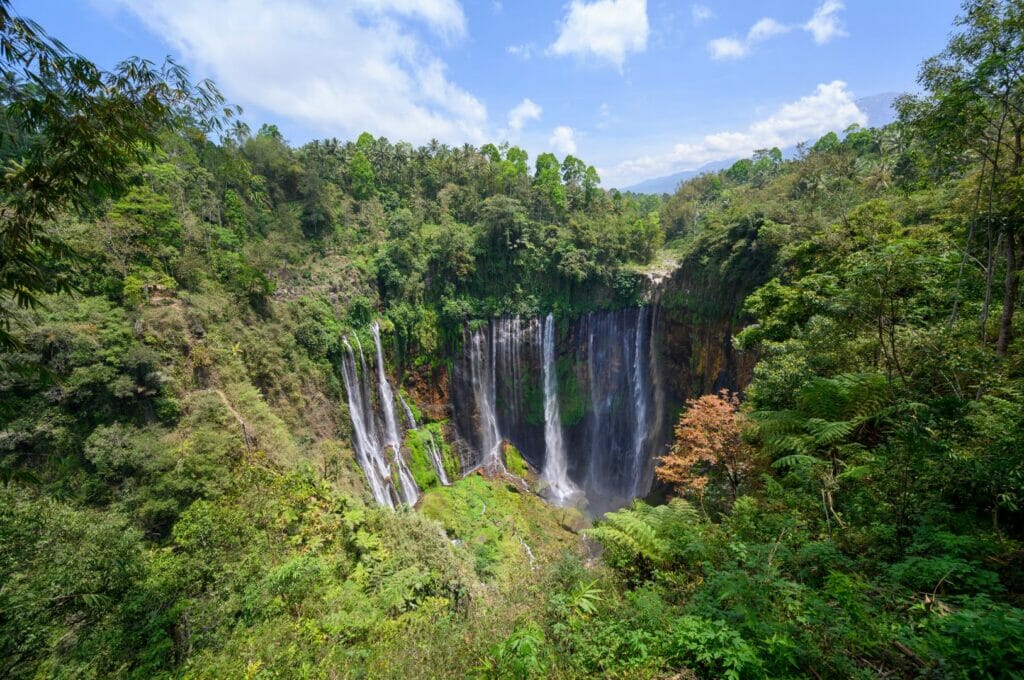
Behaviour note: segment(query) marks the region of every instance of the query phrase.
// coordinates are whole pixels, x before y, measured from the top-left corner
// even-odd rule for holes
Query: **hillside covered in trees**
[[[769,148],[660,197],[603,190],[596,169],[577,157],[536,156],[510,144],[413,146],[371,135],[290,146],[273,124],[249,131],[211,83],[194,84],[178,65],[130,61],[108,73],[69,51],[0,0],[0,197],[0,676],[22,677],[997,678],[1024,677],[1024,351],[1020,270],[1024,248],[1024,7],[1016,0],[967,0],[947,49],[920,67],[921,96],[900,98],[898,121],[883,128],[853,128],[802,144],[795,159]],[[598,418],[599,405],[576,394],[586,368],[566,352],[580,318],[639,307],[652,310],[650,347],[659,350],[675,394],[663,404],[669,438],[653,460],[651,492],[607,514],[545,501],[545,472],[504,441],[501,474],[472,465],[451,404],[460,352],[492,318],[544,318],[545,373],[563,411],[554,418],[535,394],[537,429]],[[372,322],[381,333],[380,382],[393,384],[410,422],[391,462],[407,461],[420,493],[414,507],[377,507],[356,451],[360,426],[343,373],[365,346],[373,359]]]

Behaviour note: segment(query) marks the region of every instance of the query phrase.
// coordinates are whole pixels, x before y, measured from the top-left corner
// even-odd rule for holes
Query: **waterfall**
[[[469,367],[475,411],[479,420],[479,429],[481,445],[481,455],[480,466],[489,469],[504,470],[501,453],[502,438],[498,424],[498,417],[495,403],[497,398],[496,373],[492,323],[489,328],[492,332],[486,336],[480,331],[473,333],[470,338]]]
[[[543,324],[542,336],[545,433],[545,461],[542,477],[548,483],[552,500],[561,504],[579,492],[568,476],[566,455],[563,437],[557,386],[558,380],[554,353],[554,335],[555,325],[553,315],[549,314]]]
[[[363,470],[375,501],[382,506],[394,507],[395,495],[390,476],[389,467],[383,455],[376,432],[376,425],[371,405],[365,398],[366,390],[363,382],[367,379],[365,361],[361,362],[362,372],[357,371],[355,354],[346,337],[343,341],[347,353],[343,359],[342,372],[352,424],[357,461]]]
[[[428,441],[427,450],[436,473],[441,484],[445,487],[451,484],[444,468],[441,453],[432,434],[427,429]]]
[[[394,450],[398,450],[401,442],[398,432],[393,393],[385,373],[382,348],[378,323],[374,322],[371,327],[375,345],[377,377],[380,396],[380,407],[383,413],[385,422],[387,439],[384,443],[385,446],[391,446]]]
[[[400,504],[415,505],[419,498],[420,490],[401,452],[402,439],[397,418],[394,393],[385,373],[379,326],[375,322],[371,328],[375,345],[377,405],[375,410],[372,395],[374,391],[373,381],[359,337],[353,335],[358,349],[358,365],[355,351],[346,336],[342,339],[346,352],[342,359],[342,373],[353,430],[353,444],[358,462],[363,471],[375,501],[379,505],[393,508]],[[399,395],[411,429],[416,427],[411,410]]]
[[[657,343],[658,312],[660,308],[660,289],[655,292],[650,309],[651,320],[648,335],[648,368],[650,391],[654,399],[654,407],[651,411],[650,423],[647,429],[649,433],[648,447],[656,455],[660,454],[659,448],[666,440],[662,439],[664,432],[666,411],[665,390],[660,362],[661,356]],[[648,456],[642,467],[638,480],[637,495],[643,490],[650,488],[653,480],[655,463],[654,456]]]
[[[450,389],[453,416],[464,470],[480,467],[496,472],[504,472],[503,443],[511,443],[543,478],[551,501],[563,505],[584,499],[592,512],[613,509],[649,492],[654,460],[666,440],[664,381],[661,374],[657,307],[645,307],[591,313],[568,323],[557,344],[554,314],[540,318],[500,317],[466,331],[462,351],[454,357]],[[415,505],[421,493],[401,452],[404,431],[418,431],[428,459],[442,485],[450,484],[439,445],[431,431],[419,426],[408,401],[390,384],[385,369],[379,324],[371,325],[375,366],[371,369],[357,336],[344,340],[343,376],[353,427],[354,448],[375,500],[382,506]]]
[[[401,393],[399,393],[398,398],[405,414],[408,429],[417,429],[417,423],[414,415],[411,409]]]
[[[501,443],[508,440],[535,469],[540,469],[556,503],[583,492],[591,509],[612,509],[648,492],[652,481],[653,461],[666,440],[664,382],[660,374],[658,317],[655,307],[643,307],[590,313],[568,323],[563,342],[556,347],[553,315],[531,320],[507,315],[467,331],[462,352],[455,357],[451,388],[454,423],[465,452],[464,468],[501,466]],[[555,370],[564,361],[566,371]]]
[[[635,328],[633,355],[633,379],[632,384],[634,400],[633,445],[632,475],[634,495],[638,495],[643,484],[642,473],[644,465],[645,443],[648,435],[647,428],[648,423],[647,408],[648,389],[645,383],[647,354],[644,350],[643,336],[646,325],[647,307],[642,307],[639,312],[639,318]]]
[[[384,417],[386,438],[382,445],[391,448],[393,461],[398,473],[400,484],[400,494],[403,502],[411,506],[415,504],[419,497],[419,489],[400,451],[402,441],[398,431],[393,392],[385,374],[384,364],[379,324],[375,321],[371,327],[375,345],[377,377],[380,400],[380,408]]]

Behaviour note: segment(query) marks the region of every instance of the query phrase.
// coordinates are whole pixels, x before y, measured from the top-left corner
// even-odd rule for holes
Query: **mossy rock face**
[[[559,358],[556,363],[558,400],[561,424],[565,427],[572,427],[578,424],[585,416],[588,401],[584,387],[578,376],[577,365],[571,358]]]
[[[524,419],[527,424],[531,426],[540,426],[544,424],[544,399],[543,386],[540,378],[535,376],[526,376],[523,389],[523,402],[522,406]]]
[[[423,427],[430,431],[436,444],[439,447],[443,466],[446,474],[450,482],[457,480],[462,474],[462,467],[458,456],[445,436],[445,432],[448,420],[429,423]]]
[[[451,486],[432,489],[424,494],[419,506],[419,513],[442,524],[456,551],[467,551],[477,574],[484,579],[521,586],[523,575],[541,564],[554,562],[562,557],[566,551],[579,551],[579,539],[559,521],[558,513],[538,497],[510,489],[501,479],[489,480],[474,474],[454,482]]]
[[[561,357],[556,360],[557,387],[561,424],[566,427],[574,427],[585,417],[588,399],[585,386],[579,377],[580,368],[571,357]],[[521,406],[524,420],[529,426],[543,426],[545,421],[545,400],[543,380],[543,373],[539,372],[534,376],[526,378],[523,390],[523,397]]]
[[[560,526],[565,529],[574,533],[578,533],[583,530],[589,527],[591,523],[583,512],[579,509],[575,507],[564,507],[555,509],[555,514]]]
[[[417,404],[416,400],[411,397],[403,388],[399,392],[405,403],[409,408],[413,415],[413,416],[417,423],[422,423],[425,419],[424,414]]]
[[[440,485],[440,480],[434,468],[428,449],[431,434],[424,429],[409,430],[406,434],[405,447],[409,455],[409,468],[418,486],[423,490]]]
[[[533,474],[533,472],[516,447],[507,442],[503,444],[502,450],[505,467],[511,474],[525,479],[529,475]]]
[[[449,482],[456,480],[461,474],[461,468],[458,458],[444,437],[444,426],[446,421],[428,423],[417,429],[406,431],[405,448],[408,453],[410,471],[422,491],[442,484],[430,455],[429,446],[433,443],[439,450],[442,465]]]

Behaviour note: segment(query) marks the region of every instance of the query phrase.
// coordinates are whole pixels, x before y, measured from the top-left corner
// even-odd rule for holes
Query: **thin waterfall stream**
[[[562,504],[580,492],[568,476],[567,459],[564,442],[557,389],[558,385],[554,346],[555,320],[550,313],[543,323],[542,334],[545,433],[545,458],[542,476],[549,486],[550,499],[557,504]]]
[[[401,439],[398,430],[394,396],[385,372],[379,325],[375,321],[371,327],[375,345],[376,363],[378,387],[380,394],[380,409],[384,417],[386,438],[383,443],[385,447],[390,448],[393,467],[397,472],[400,481],[399,490],[402,501],[410,506],[415,505],[419,497],[420,491],[401,453]]]
[[[378,505],[394,507],[397,496],[391,480],[389,468],[379,441],[372,405],[366,397],[368,391],[365,385],[368,377],[364,357],[360,352],[360,365],[357,369],[356,357],[348,338],[344,338],[343,343],[346,349],[346,354],[343,360],[342,372],[353,429],[353,442],[358,462],[366,477],[372,494]]]

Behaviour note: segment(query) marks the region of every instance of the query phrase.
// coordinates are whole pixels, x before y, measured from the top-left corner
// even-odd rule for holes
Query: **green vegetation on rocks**
[[[290,677],[729,678],[1020,677],[1024,672],[1024,359],[1020,264],[1024,256],[1024,8],[1011,0],[968,0],[948,48],[921,68],[922,96],[899,101],[900,120],[882,129],[852,128],[800,147],[792,160],[773,148],[683,184],[672,196],[636,196],[601,189],[594,170],[575,157],[530,159],[518,146],[413,146],[371,136],[289,146],[273,124],[215,135],[220,96],[172,66],[157,72],[144,63],[115,81],[13,17],[8,0],[0,0],[1,130],[0,301],[0,677]],[[679,261],[661,296],[663,323],[720,322],[736,335],[725,349],[754,365],[734,427],[716,430],[714,417],[684,421],[682,484],[588,523],[577,509],[550,507],[506,478],[460,477],[446,421],[427,422],[406,439],[411,467],[424,492],[417,511],[375,509],[351,447],[352,428],[340,373],[345,336],[371,350],[369,323],[381,321],[387,372],[415,394],[427,383],[442,402],[465,328],[499,314],[554,314],[560,321],[592,309],[634,306],[646,288],[645,272]],[[556,366],[564,426],[584,418],[577,368],[562,358]],[[527,423],[544,423],[539,381],[523,395]],[[438,445],[451,486],[440,486],[425,447],[428,433]],[[526,465],[511,447],[504,460],[511,472],[525,475]],[[708,340],[695,332],[683,339],[698,357]]]

